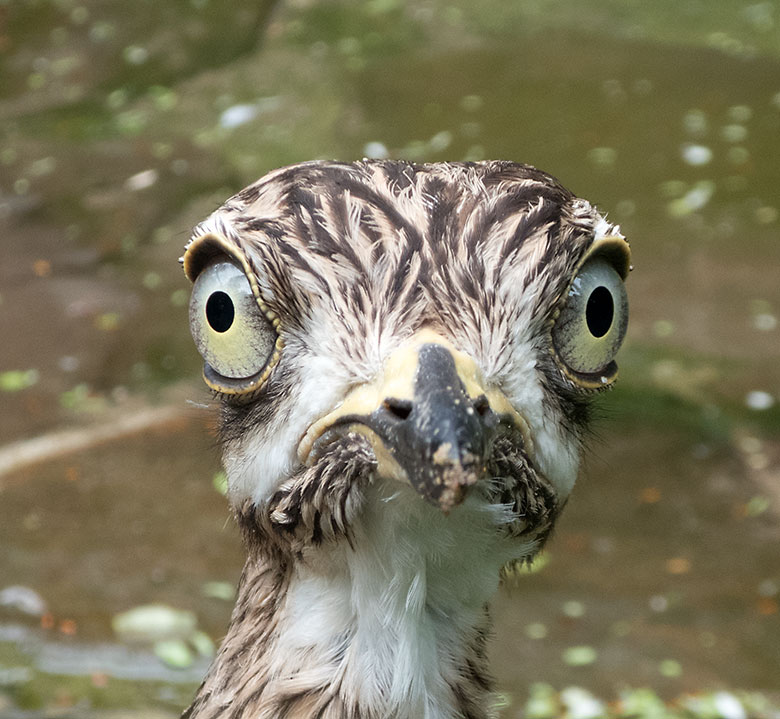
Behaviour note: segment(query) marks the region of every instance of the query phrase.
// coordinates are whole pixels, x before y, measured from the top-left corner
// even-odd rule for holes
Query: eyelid
[[[597,237],[580,262],[574,275],[578,275],[584,265],[596,257],[602,257],[610,263],[624,282],[632,270],[630,244],[621,234],[611,234]]]
[[[219,256],[225,256],[238,263],[255,291],[256,284],[252,268],[244,254],[237,246],[231,243],[224,237],[215,233],[207,233],[192,239],[185,249],[184,254],[180,261],[183,267],[184,273],[191,282],[195,282],[199,274]]]

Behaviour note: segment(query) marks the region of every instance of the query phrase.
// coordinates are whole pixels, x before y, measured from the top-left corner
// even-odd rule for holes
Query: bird
[[[492,630],[489,606],[503,579],[541,551],[571,493],[591,428],[595,395],[613,385],[629,315],[625,284],[631,265],[629,246],[619,227],[548,174],[529,165],[506,161],[421,163],[368,159],[356,162],[312,161],[276,169],[234,195],[195,228],[180,261],[193,284],[189,307],[190,330],[203,361],[203,379],[218,401],[217,429],[230,502],[247,555],[227,633],[183,719],[483,719],[496,716],[496,696],[485,650]]]

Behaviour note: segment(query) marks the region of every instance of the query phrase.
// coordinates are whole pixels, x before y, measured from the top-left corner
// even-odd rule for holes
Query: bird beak
[[[409,483],[418,493],[447,512],[462,501],[468,489],[483,476],[499,425],[508,423],[522,432],[526,450],[530,451],[530,435],[527,424],[498,389],[486,390],[479,369],[472,358],[456,349],[449,341],[431,330],[423,330],[388,358],[382,375],[373,382],[354,388],[339,407],[313,424],[299,444],[298,453],[302,462],[310,465],[316,462],[325,447],[350,432],[359,432],[369,438],[377,458],[377,471],[379,475]]]

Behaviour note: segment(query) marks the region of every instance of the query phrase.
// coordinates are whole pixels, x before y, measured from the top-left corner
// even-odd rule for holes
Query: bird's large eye
[[[553,327],[552,335],[555,349],[567,368],[580,375],[600,375],[599,382],[604,383],[612,379],[616,371],[614,358],[624,338],[628,320],[628,301],[623,281],[612,265],[602,257],[597,257],[585,263],[570,287],[567,298]]]
[[[223,389],[221,378],[227,378],[227,385],[235,385],[229,380],[249,380],[265,369],[274,353],[277,339],[275,328],[260,306],[243,271],[231,261],[218,260],[205,268],[198,276],[194,285],[189,306],[190,328],[197,347],[206,363],[204,375],[208,383],[218,389]],[[220,376],[213,378],[213,372]]]

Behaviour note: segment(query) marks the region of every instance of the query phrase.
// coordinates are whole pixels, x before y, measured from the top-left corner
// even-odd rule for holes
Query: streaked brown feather
[[[279,169],[239,192],[195,230],[195,236],[215,231],[239,248],[254,270],[264,300],[279,319],[287,354],[306,357],[312,326],[327,322],[324,333],[352,382],[367,381],[387,350],[425,325],[443,329],[465,352],[483,358],[487,374],[499,382],[518,340],[537,341],[577,265],[592,244],[598,213],[544,172],[512,162],[416,164],[392,161],[367,161],[355,163],[315,162]],[[266,505],[244,501],[234,509],[249,552],[228,634],[185,719],[258,719],[263,718],[386,719],[357,704],[341,687],[343,654],[335,654],[330,666],[289,665],[282,676],[273,662],[282,653],[277,621],[296,569],[340,544],[354,541],[351,529],[376,460],[362,437],[349,436],[327,448],[331,455],[283,480]],[[490,501],[513,508],[518,519],[503,531],[544,543],[559,511],[553,491],[511,444],[498,442],[489,472],[508,481],[485,485]],[[486,607],[481,620],[458,631],[463,656],[454,656],[445,682],[454,719],[486,719],[490,714],[491,683],[484,651],[490,620]],[[295,370],[281,364],[250,402],[226,402],[221,431],[228,448],[259,426],[283,422],[296,386]],[[587,414],[585,402],[547,356],[538,361],[551,402],[558,402],[574,433],[580,432]]]

